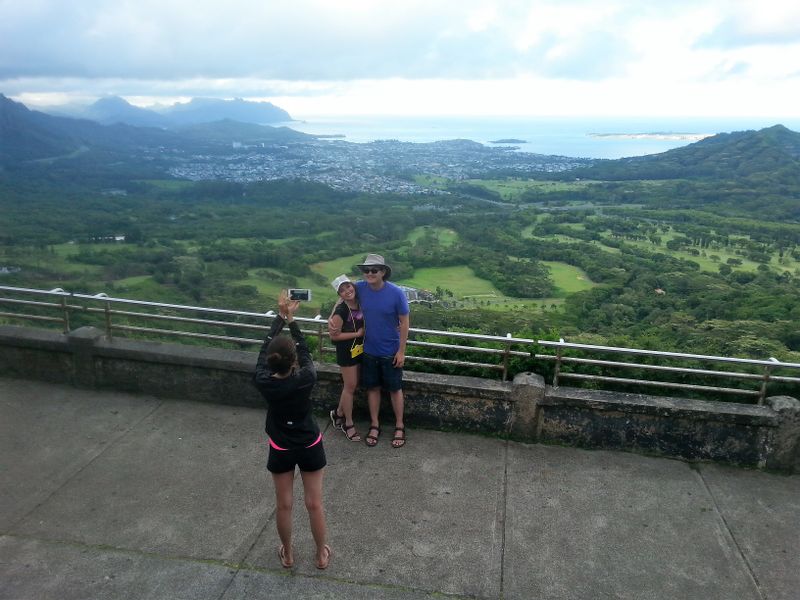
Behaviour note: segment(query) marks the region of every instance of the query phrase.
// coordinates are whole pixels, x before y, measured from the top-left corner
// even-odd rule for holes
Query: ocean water
[[[494,141],[509,139],[521,140],[523,142],[511,144],[521,151],[575,157],[610,159],[659,153],[694,142],[708,135],[768,127],[780,123],[795,131],[800,131],[800,119],[760,118],[601,118],[487,117],[327,116],[306,116],[285,125],[302,132],[317,135],[338,136],[347,141],[359,143],[390,139],[419,143],[457,139],[469,139],[492,147]]]

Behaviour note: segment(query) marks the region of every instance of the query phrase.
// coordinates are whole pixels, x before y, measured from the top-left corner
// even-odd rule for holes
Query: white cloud
[[[486,30],[497,20],[497,12],[494,6],[487,5],[479,8],[470,14],[467,19],[467,27],[469,31],[476,32],[481,32]]]
[[[800,43],[800,6],[796,1],[776,0],[756,2],[748,0],[731,2],[714,29],[699,41],[699,45],[724,48],[736,48],[760,45],[779,45],[789,43]]]
[[[465,111],[536,114],[565,113],[651,114],[655,111],[673,111],[679,114],[714,114],[720,109],[752,114],[779,109],[796,116],[800,110],[781,100],[786,94],[800,97],[800,4],[782,0],[678,0],[648,4],[635,0],[337,0],[230,0],[224,3],[207,0],[32,0],[13,2],[0,0],[0,91],[22,100],[117,94],[140,102],[205,95],[271,99],[291,112],[442,112]]]

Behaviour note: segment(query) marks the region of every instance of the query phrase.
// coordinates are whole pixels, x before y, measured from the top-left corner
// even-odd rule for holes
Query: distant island
[[[503,139],[489,141],[489,143],[496,144],[523,144],[528,142],[525,140],[513,138],[505,138]]]
[[[651,139],[658,140],[679,141],[683,140],[692,142],[704,139],[713,135],[708,133],[690,133],[668,132],[651,132],[649,133],[588,133],[588,137],[607,138],[634,139]]]

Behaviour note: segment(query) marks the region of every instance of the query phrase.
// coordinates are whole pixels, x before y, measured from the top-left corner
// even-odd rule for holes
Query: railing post
[[[106,335],[107,338],[110,342],[112,339],[112,330],[111,317],[110,302],[106,301],[104,308]]]
[[[323,360],[323,325],[321,322],[318,326],[318,358],[320,362]]]
[[[760,388],[757,405],[763,405],[765,400],[767,390],[767,386],[770,378],[771,366],[765,366],[763,378]],[[770,357],[769,361],[778,362],[774,357]]]
[[[508,368],[509,364],[510,352],[510,348],[511,342],[505,342],[505,350],[504,348],[502,367],[503,365],[502,374],[502,381],[507,381]],[[511,333],[507,333],[506,338],[510,340],[511,336]]]
[[[67,297],[62,295],[61,298],[61,303],[63,315],[63,334],[69,334],[70,330],[69,312],[67,300]]]
[[[563,348],[559,346],[556,353],[556,362],[554,371],[553,382],[553,387],[558,387],[558,379],[560,371]],[[563,344],[564,343],[564,339],[560,337],[559,342]]]

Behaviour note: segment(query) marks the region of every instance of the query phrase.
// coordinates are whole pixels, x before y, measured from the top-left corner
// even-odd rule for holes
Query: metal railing
[[[540,340],[538,345],[556,349],[556,354],[532,354],[530,349],[537,341],[530,339],[462,332],[411,328],[406,362],[499,371],[504,382],[508,378],[510,358],[533,359],[555,362],[552,385],[557,388],[561,379],[568,379],[740,395],[756,399],[757,404],[763,404],[770,383],[800,384],[800,377],[776,374],[776,370],[800,373],[800,364],[783,362],[774,359],[760,360],[645,350]],[[104,293],[92,294],[69,293],[59,288],[48,290],[0,286],[0,309],[5,305],[15,307],[18,311],[0,310],[0,318],[58,324],[64,333],[70,333],[76,321],[101,327],[109,340],[119,334],[129,333],[147,337],[172,336],[244,345],[259,345],[264,338],[241,337],[249,332],[265,332],[276,315],[273,311],[263,313],[173,304],[112,297]],[[629,369],[685,375],[696,380],[711,378],[756,382],[758,390],[642,378],[630,378],[563,370],[564,364],[602,367],[607,372],[614,369]],[[326,319],[318,315],[313,318],[296,317],[303,333],[316,339],[318,359],[336,350],[330,345]],[[565,355],[570,350],[586,355],[619,354],[657,359],[662,364],[649,364]],[[688,363],[722,363],[739,370],[718,370],[668,364],[677,362]],[[447,357],[414,354],[413,348]],[[448,357],[465,353],[475,358],[469,360]],[[757,373],[743,371],[747,367],[760,369]]]
[[[560,338],[559,342],[538,340],[539,345],[556,349],[556,355],[536,354],[535,359],[555,361],[552,385],[558,388],[560,379],[569,379],[660,387],[670,389],[680,389],[756,397],[758,405],[762,405],[767,395],[768,384],[772,382],[800,384],[800,377],[774,374],[777,369],[800,373],[800,364],[783,362],[773,358],[761,360],[702,355],[569,343]],[[647,371],[689,375],[694,378],[709,377],[713,379],[720,378],[758,382],[758,389],[747,389],[710,385],[685,383],[678,381],[652,380],[640,378],[631,378],[562,371],[564,364],[587,365],[624,369],[639,369]],[[673,361],[695,363],[723,363],[738,369],[730,371],[660,364],[649,364],[565,356],[567,349],[590,355],[614,353],[640,357],[654,357],[663,363]],[[740,369],[754,367],[760,369],[760,373],[746,372]]]
[[[261,344],[264,340],[240,336],[253,331],[265,332],[276,315],[273,311],[262,313],[164,303],[111,297],[104,293],[92,294],[71,293],[59,288],[48,290],[0,286],[0,307],[7,305],[21,308],[19,312],[0,310],[0,317],[59,324],[65,334],[70,332],[76,319],[87,317],[104,330],[108,339],[125,332],[146,336],[173,336],[247,345]],[[409,333],[408,350],[415,348],[448,354],[467,353],[475,356],[475,360],[466,360],[417,355],[407,351],[406,361],[499,371],[504,382],[508,378],[509,362],[512,357],[531,359],[533,353],[528,349],[536,342],[532,339],[516,338],[510,334],[499,336],[459,332],[411,328]],[[336,350],[328,344],[327,319],[318,315],[314,318],[296,317],[303,333],[316,339],[318,357]],[[495,347],[463,345],[469,342],[491,344]],[[233,335],[230,330],[246,332]],[[166,328],[171,323],[175,328]]]

